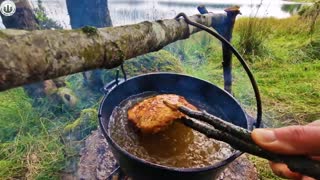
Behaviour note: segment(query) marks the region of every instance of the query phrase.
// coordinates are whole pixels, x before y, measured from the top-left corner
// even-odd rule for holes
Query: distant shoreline
[[[317,1],[318,0],[282,0],[285,1],[291,2],[304,3],[313,3]]]

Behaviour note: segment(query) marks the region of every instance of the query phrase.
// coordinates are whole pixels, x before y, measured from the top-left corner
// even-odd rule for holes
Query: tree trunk
[[[21,0],[16,2],[15,1],[16,8],[16,12],[11,16],[3,16],[0,12],[3,22],[3,24],[9,29],[20,29],[33,30],[38,29],[38,24],[34,14],[33,13],[33,12],[30,5],[27,0]],[[5,0],[0,0],[0,4],[1,3]]]
[[[70,18],[71,25],[73,29],[81,28],[85,26],[93,26],[99,28],[112,26],[112,24],[109,12],[108,5],[108,0],[80,0],[82,1],[76,0],[67,0],[67,5]],[[101,70],[97,69],[97,70],[83,72],[84,80],[84,85],[88,86],[90,89],[98,92],[104,85],[102,79],[101,74]]]
[[[112,26],[112,24],[109,12],[108,5],[108,0],[67,0],[67,5],[68,11],[70,18],[71,25],[73,29],[81,28],[85,26],[92,26],[100,28],[101,27],[108,27]]]

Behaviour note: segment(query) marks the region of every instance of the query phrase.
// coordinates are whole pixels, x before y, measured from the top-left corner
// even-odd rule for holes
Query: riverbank
[[[288,1],[295,2],[308,3],[313,3],[319,1],[317,0],[286,0]]]

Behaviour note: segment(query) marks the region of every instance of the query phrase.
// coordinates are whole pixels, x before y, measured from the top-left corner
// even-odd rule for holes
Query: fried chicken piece
[[[156,133],[164,129],[175,120],[183,118],[185,115],[177,110],[171,108],[164,104],[164,100],[165,101],[175,104],[181,104],[190,108],[197,111],[197,108],[188,102],[184,97],[172,94],[163,94],[155,96],[146,99],[138,103],[128,110],[128,120],[134,123],[136,127],[137,127],[144,133]]]

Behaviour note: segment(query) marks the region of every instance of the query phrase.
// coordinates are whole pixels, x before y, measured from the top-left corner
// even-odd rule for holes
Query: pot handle
[[[123,62],[120,67],[124,78],[119,78],[119,69],[117,69],[116,74],[116,75],[115,79],[108,83],[103,87],[103,91],[106,93],[107,93],[116,86],[123,82],[127,80],[127,76],[125,71],[124,69]]]
[[[216,32],[209,28],[203,25],[193,21],[189,19],[187,15],[184,13],[180,13],[174,18],[178,19],[181,17],[183,17],[186,23],[188,24],[196,27],[207,32],[219,40],[227,46],[233,53],[237,58],[243,67],[247,74],[249,78],[253,89],[255,94],[257,110],[257,116],[255,124],[254,122],[254,127],[257,128],[261,126],[262,116],[262,106],[260,93],[256,82],[254,77],[250,69],[246,63],[244,59],[240,54],[226,39]]]

